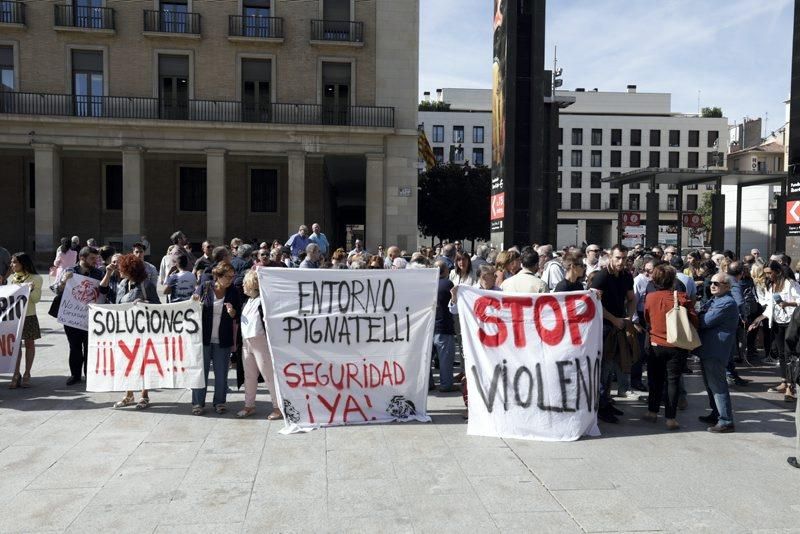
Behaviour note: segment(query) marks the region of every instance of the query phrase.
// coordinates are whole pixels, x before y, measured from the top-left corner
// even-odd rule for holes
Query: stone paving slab
[[[271,409],[268,393],[260,390],[256,416],[239,421],[234,415],[244,401],[231,376],[228,414],[191,416],[188,391],[153,391],[150,410],[111,410],[118,393],[87,393],[80,387],[66,387],[67,347],[65,336],[53,319],[41,312],[44,337],[38,345],[31,389],[7,390],[8,375],[0,377],[0,492],[9,512],[0,524],[0,532],[399,532],[600,532],[604,531],[731,532],[797,532],[795,517],[800,517],[800,473],[784,464],[794,449],[793,405],[764,390],[774,381],[775,369],[754,367],[742,370],[756,382],[732,392],[738,433],[711,436],[697,420],[707,405],[699,373],[686,376],[690,408],[678,416],[683,428],[675,433],[641,419],[647,407],[640,401],[618,401],[625,414],[620,425],[600,425],[603,436],[570,443],[545,443],[467,436],[460,395],[431,394],[428,402],[434,422],[334,428],[286,437],[278,433],[283,424],[264,419]]]

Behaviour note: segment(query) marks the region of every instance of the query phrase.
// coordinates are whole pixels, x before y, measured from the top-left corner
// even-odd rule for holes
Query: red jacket
[[[647,294],[644,311],[646,321],[649,326],[650,342],[660,346],[672,347],[672,345],[667,342],[666,313],[674,307],[674,303],[673,290],[660,290]],[[678,292],[678,300],[679,304],[688,310],[689,320],[696,329],[698,326],[698,319],[694,308],[684,292]]]

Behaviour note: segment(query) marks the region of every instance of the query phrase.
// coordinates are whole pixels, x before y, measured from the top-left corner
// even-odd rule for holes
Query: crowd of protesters
[[[725,433],[736,430],[729,387],[749,385],[737,372],[737,364],[776,366],[778,380],[768,391],[782,396],[786,402],[796,402],[796,386],[791,379],[787,363],[800,351],[800,288],[789,257],[779,252],[766,259],[755,249],[740,259],[731,251],[694,250],[682,256],[675,247],[614,246],[608,249],[592,244],[555,251],[550,244],[515,247],[500,251],[482,244],[470,255],[458,241],[409,252],[394,246],[369,248],[358,238],[350,250],[333,247],[317,223],[301,227],[287,239],[249,244],[236,237],[227,246],[204,241],[197,259],[186,236],[178,230],[158,267],[150,263],[150,245],[145,236],[127,252],[67,237],[61,240],[50,273],[57,298],[74,273],[99,280],[101,301],[112,303],[140,302],[157,303],[196,299],[202,304],[205,377],[214,369],[213,410],[220,414],[226,412],[227,380],[232,356],[244,376],[245,406],[236,414],[242,418],[254,414],[258,376],[263,377],[270,392],[274,388],[271,360],[265,339],[256,271],[258,266],[309,269],[439,269],[433,350],[441,392],[460,391],[455,375],[458,349],[457,288],[465,284],[487,290],[532,293],[595,290],[602,303],[604,340],[598,417],[606,423],[617,423],[622,412],[615,406],[615,398],[646,400],[648,409],[643,419],[655,422],[663,405],[667,429],[679,429],[677,414],[688,407],[683,376],[691,371],[689,361],[698,360],[711,411],[700,418],[710,432]],[[9,254],[0,247],[0,283],[29,284],[33,290],[23,331],[24,369],[19,358],[9,388],[30,387],[36,339],[41,336],[35,310],[43,282],[26,253]],[[691,353],[667,342],[666,314],[676,306],[683,306],[697,331],[703,344]],[[80,383],[86,372],[87,332],[64,326],[69,346],[69,385]],[[149,392],[141,391],[138,402],[130,391],[114,407],[148,408]],[[192,391],[192,414],[201,415],[205,412],[206,388]],[[281,419],[280,408],[274,407],[268,418]]]

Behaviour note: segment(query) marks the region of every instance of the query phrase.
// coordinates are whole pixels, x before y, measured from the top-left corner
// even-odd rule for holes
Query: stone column
[[[52,144],[41,144],[37,143],[32,145],[35,156],[35,189],[36,193],[35,206],[35,248],[37,253],[52,254],[59,240],[62,206],[62,186],[60,152],[60,148]]]
[[[365,231],[366,247],[371,251],[375,251],[378,244],[382,244],[386,247],[392,245],[385,243],[386,237],[384,220],[385,208],[385,198],[386,192],[384,170],[385,158],[383,154],[375,154],[367,153],[366,158],[366,210]]]
[[[123,177],[122,181],[123,193],[122,222],[122,234],[124,250],[130,250],[133,244],[139,240],[144,232],[143,224],[144,212],[144,150],[140,147],[122,147],[122,169]]]
[[[288,154],[288,195],[287,218],[287,237],[297,232],[299,226],[305,224],[310,224],[305,221],[305,177],[306,171],[305,152],[301,151],[290,151]]]
[[[580,246],[584,242],[586,241],[587,237],[587,224],[585,219],[582,219],[577,222],[576,246]]]
[[[226,151],[222,149],[207,149],[207,225],[206,239],[216,244],[224,244],[226,239]]]

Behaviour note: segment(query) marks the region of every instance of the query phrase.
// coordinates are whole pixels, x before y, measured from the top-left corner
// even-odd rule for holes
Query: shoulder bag
[[[674,307],[666,312],[666,318],[667,342],[676,347],[690,351],[700,346],[701,344],[699,336],[696,330],[690,322],[687,309],[680,305],[678,301],[678,291],[673,291]]]

